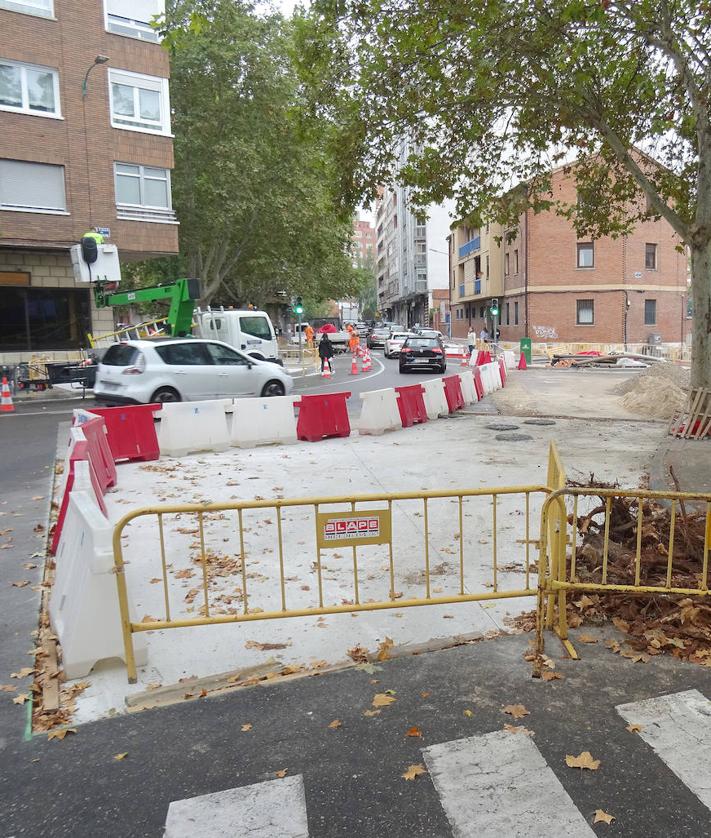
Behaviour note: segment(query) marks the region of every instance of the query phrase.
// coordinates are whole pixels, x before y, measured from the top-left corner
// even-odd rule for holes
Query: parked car
[[[367,324],[363,322],[356,322],[355,327],[357,332],[360,337],[366,337],[369,331],[369,328]]]
[[[369,349],[380,348],[384,347],[386,341],[390,335],[390,327],[376,327],[367,337],[367,345]]]
[[[437,338],[443,341],[444,340],[444,336],[442,332],[438,330],[431,329],[425,328],[420,328],[422,329],[413,330],[413,332],[420,336],[424,337]]]
[[[119,404],[191,401],[196,400],[253,396],[281,396],[291,393],[294,380],[277,364],[256,359],[222,342],[191,338],[161,338],[152,340],[138,340],[115,344],[106,351],[98,366],[94,395],[100,401]]]
[[[399,370],[401,374],[415,369],[426,368],[434,369],[441,373],[445,373],[447,364],[445,352],[441,339],[434,337],[425,337],[417,335],[410,335],[400,349],[399,360]]]
[[[385,342],[384,349],[384,354],[386,358],[393,358],[398,357],[402,346],[411,335],[409,332],[393,332]]]

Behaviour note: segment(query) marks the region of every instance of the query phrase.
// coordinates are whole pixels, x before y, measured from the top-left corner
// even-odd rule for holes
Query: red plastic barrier
[[[486,350],[480,350],[477,357],[476,366],[481,366],[485,364],[491,363],[491,355],[490,351]]]
[[[499,367],[501,379],[502,387],[506,386],[507,375],[505,361],[503,358],[499,358]]]
[[[461,380],[458,375],[455,375],[442,378],[445,389],[445,394],[450,414],[462,408],[465,404],[461,387]]]
[[[348,437],[351,431],[346,402],[350,396],[351,392],[341,392],[325,395],[303,395],[295,405],[299,410],[297,425],[297,436],[299,440],[312,442],[321,440],[328,437]]]
[[[75,462],[84,460],[88,462],[90,477],[96,501],[104,516],[108,517],[100,481],[95,470],[90,451],[90,447],[88,441],[80,441],[75,444],[69,459],[69,472],[67,476],[57,521],[52,536],[52,541],[50,547],[50,554],[55,555],[59,543],[68,506],[70,494],[75,482]]]
[[[400,415],[403,427],[410,427],[415,424],[427,422],[427,412],[424,400],[424,388],[419,384],[397,387],[396,388],[398,408]]]
[[[114,461],[125,460],[138,460],[145,461],[159,459],[160,454],[153,413],[161,409],[161,404],[148,404],[106,408],[92,408],[91,412],[105,419],[108,442]]]
[[[85,436],[89,447],[89,454],[95,472],[101,486],[102,494],[107,488],[116,484],[117,475],[113,456],[108,443],[105,428],[104,418],[97,415],[95,419],[78,424]]]
[[[474,383],[478,401],[484,398],[484,390],[483,383],[481,377],[481,373],[479,367],[475,367],[473,371],[474,373]]]

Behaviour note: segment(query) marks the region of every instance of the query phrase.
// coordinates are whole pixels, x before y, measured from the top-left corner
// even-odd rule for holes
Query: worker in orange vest
[[[314,341],[315,333],[313,328],[311,325],[307,325],[304,331],[307,346],[310,348],[314,348]]]
[[[360,341],[359,337],[352,324],[348,324],[347,329],[349,336],[349,348],[352,355],[356,355],[358,351],[360,345]]]

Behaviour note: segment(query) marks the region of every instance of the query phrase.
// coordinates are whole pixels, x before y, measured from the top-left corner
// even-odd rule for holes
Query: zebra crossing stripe
[[[694,793],[707,808],[711,809],[711,701],[703,696],[697,689],[616,706],[616,710],[628,724],[641,725],[638,734],[655,752],[679,779]]]
[[[528,736],[501,731],[448,742],[423,749],[424,758],[455,838],[529,838],[533,834],[554,838],[588,838],[595,834],[575,805],[534,743]]]
[[[303,779],[301,775],[296,775],[172,802],[169,806],[164,838],[235,838],[242,835],[251,838],[308,838],[308,826]]]

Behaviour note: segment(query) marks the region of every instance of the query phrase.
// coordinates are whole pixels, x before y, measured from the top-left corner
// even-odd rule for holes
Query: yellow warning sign
[[[355,512],[323,513],[317,513],[317,541],[319,549],[337,547],[382,544],[388,544],[391,540],[391,515],[390,510],[359,510]]]

